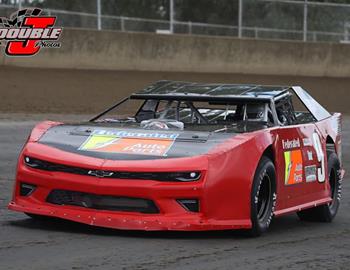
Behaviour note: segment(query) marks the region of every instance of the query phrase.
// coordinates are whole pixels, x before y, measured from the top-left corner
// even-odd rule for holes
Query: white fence
[[[96,13],[75,12],[71,11],[52,9],[44,9],[44,13],[57,16],[57,25],[65,27],[85,28],[90,29],[123,31],[130,32],[148,32],[169,33],[197,35],[204,35],[227,36],[260,39],[295,40],[314,42],[324,41],[329,42],[341,42],[348,43],[350,40],[350,22],[344,25],[344,30],[341,32],[315,31],[307,30],[306,24],[304,15],[304,27],[300,30],[275,28],[256,26],[246,26],[238,24],[233,26],[229,25],[213,24],[194,22],[187,22],[172,20],[165,20],[138,18],[130,17],[106,15],[101,14],[101,10],[98,4]],[[18,11],[19,5],[10,5],[0,4],[0,16],[8,16],[13,12]],[[292,3],[297,2],[297,6],[301,4],[301,1],[287,0],[282,2]],[[350,19],[350,7],[349,9],[349,21]],[[270,0],[262,0],[265,1],[272,1]]]

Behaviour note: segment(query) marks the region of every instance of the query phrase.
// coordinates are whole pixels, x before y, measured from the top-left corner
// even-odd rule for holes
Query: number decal
[[[315,132],[314,134],[313,132],[313,141],[315,150],[317,155],[317,159],[321,164],[321,168],[318,168],[317,173],[318,171],[318,180],[321,184],[322,183],[325,181],[325,157],[320,140],[319,134]]]

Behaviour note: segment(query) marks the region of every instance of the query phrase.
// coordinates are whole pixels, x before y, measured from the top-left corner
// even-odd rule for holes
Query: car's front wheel
[[[275,167],[272,161],[267,157],[263,156],[260,161],[255,173],[252,189],[251,196],[251,215],[252,227],[250,231],[250,236],[258,236],[267,231],[271,222],[276,202],[276,178]]]

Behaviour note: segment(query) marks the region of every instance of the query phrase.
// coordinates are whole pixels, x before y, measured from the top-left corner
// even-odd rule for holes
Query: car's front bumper
[[[203,218],[197,214],[177,214],[171,215],[159,214],[155,215],[151,214],[134,214],[122,212],[110,212],[79,208],[77,207],[60,207],[52,205],[32,203],[22,199],[17,199],[17,202],[11,202],[8,207],[12,210],[22,212],[61,218],[90,225],[117,229],[132,230],[142,230],[152,231],[166,230],[185,231],[218,230],[242,229],[251,227],[250,223],[245,220],[227,220],[223,221]]]
[[[17,170],[16,183],[13,198],[8,207],[12,210],[27,213],[56,217],[96,226],[132,230],[186,230],[190,231],[205,230],[218,230],[251,228],[251,223],[249,219],[226,219],[207,215],[207,207],[216,207],[206,198],[206,174],[205,170],[207,165],[205,157],[188,160],[167,161],[157,165],[153,160],[153,170],[163,171],[171,169],[167,166],[181,167],[185,172],[195,168],[204,172],[201,180],[192,182],[166,182],[146,180],[109,179],[58,172],[49,172],[30,168],[23,163],[24,152],[20,157]],[[159,210],[159,213],[146,213],[122,211],[100,210],[80,206],[64,205],[58,205],[47,202],[47,198],[51,191],[56,189],[74,191],[107,196],[116,196],[147,199],[153,201]],[[200,207],[198,212],[192,212],[184,208],[177,200],[180,199],[198,199]],[[36,185],[35,191],[27,196],[20,196],[20,183]],[[128,166],[133,170],[142,170],[146,169],[135,166]],[[143,161],[142,166],[151,166]],[[60,157],[58,152],[53,161]],[[40,155],[35,157],[42,158]]]

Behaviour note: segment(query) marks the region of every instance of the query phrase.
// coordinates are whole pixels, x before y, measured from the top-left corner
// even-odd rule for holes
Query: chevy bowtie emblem
[[[88,172],[88,176],[89,175],[101,178],[107,177],[111,177],[114,173],[114,172],[99,170],[89,170]]]

